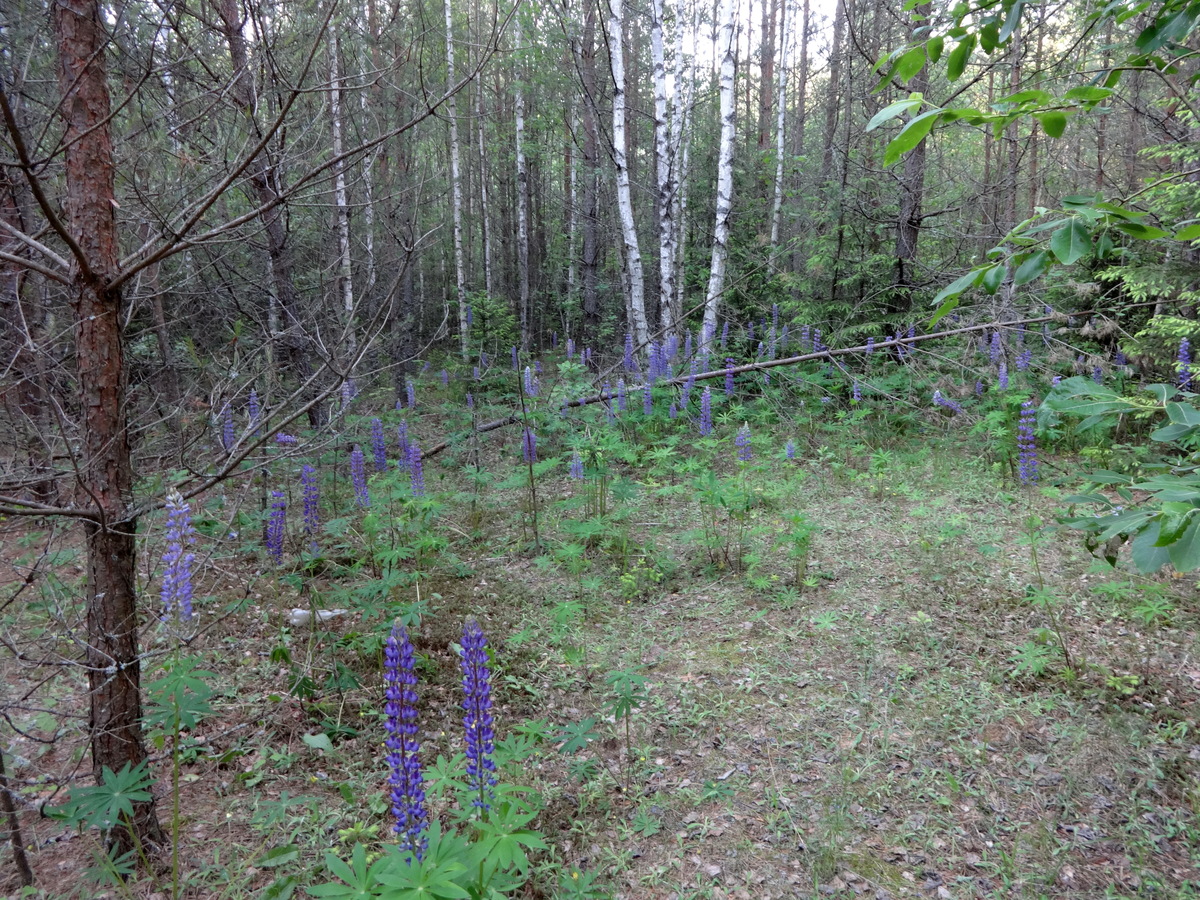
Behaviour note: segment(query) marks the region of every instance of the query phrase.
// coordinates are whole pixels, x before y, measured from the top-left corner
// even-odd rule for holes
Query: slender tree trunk
[[[780,23],[781,47],[776,102],[777,108],[775,142],[775,169],[774,194],[772,207],[770,244],[771,250],[771,266],[773,270],[777,267],[780,239],[784,188],[786,136],[786,93],[788,77],[787,56],[790,20],[789,13],[789,0],[781,0],[782,4]]]
[[[1005,183],[1005,217],[1003,227],[1006,232],[1017,224],[1017,200],[1019,180],[1020,148],[1018,125],[1015,120],[1007,127],[1005,135],[1008,153]],[[1010,47],[1011,61],[1009,89],[1013,93],[1018,92],[1021,81],[1021,67],[1023,48],[1022,31],[1018,29],[1013,33]]]
[[[701,343],[706,347],[715,336],[720,300],[724,290],[732,205],[734,145],[736,137],[736,115],[734,21],[735,7],[734,0],[721,0],[719,18],[721,32],[719,85],[721,129],[718,162],[715,221],[710,275],[706,296]]]
[[[671,140],[676,171],[674,178],[675,186],[674,201],[676,208],[673,214],[675,237],[674,279],[675,289],[673,319],[681,330],[685,324],[684,318],[686,287],[686,272],[685,268],[686,220],[688,201],[688,173],[690,157],[691,117],[696,76],[696,62],[694,53],[686,67],[684,60],[684,39],[685,29],[682,15],[677,16],[675,75],[676,93]],[[698,34],[693,6],[692,35]]]
[[[104,61],[108,38],[99,0],[59,0],[52,9],[59,61],[60,111],[65,120],[66,226],[79,250],[71,271],[70,299],[75,321],[74,335],[79,398],[82,415],[80,486],[96,518],[85,525],[88,565],[86,662],[89,676],[90,724],[93,773],[99,782],[104,768],[116,771],[149,763],[141,729],[142,716],[136,585],[136,520],[132,514],[133,474],[127,423],[128,400],[121,325],[123,304],[120,291],[108,286],[119,267],[119,243],[116,219],[115,169],[110,130],[111,108]],[[144,846],[161,846],[165,840],[152,799],[134,803],[132,832],[116,827],[111,835],[117,852],[128,852],[138,841]]]
[[[578,270],[579,266],[578,249],[578,202],[579,156],[575,142],[580,126],[573,108],[569,106],[566,119],[567,131],[565,146],[565,166],[567,174],[567,249],[568,263],[566,277],[566,302],[567,320],[565,324],[566,332],[569,336],[572,315],[576,309],[578,289]]]
[[[357,353],[357,339],[355,325],[355,303],[351,259],[350,226],[350,215],[344,162],[335,167],[334,192],[338,257],[337,275],[338,293],[342,308],[344,326],[346,330],[346,343],[347,359],[353,360]],[[332,149],[335,157],[340,157],[343,151],[343,131],[340,52],[338,31],[336,25],[331,25],[330,36],[330,102]]]
[[[787,0],[760,0],[762,17],[760,85],[758,124],[758,148],[760,152],[766,151],[770,143],[770,136],[772,101],[777,102],[781,88],[777,87],[775,74],[776,60],[776,11],[782,5],[781,16],[786,17]],[[785,55],[781,52],[780,69],[784,68]]]
[[[922,141],[904,157],[899,183],[900,199],[896,247],[895,284],[893,295],[893,308],[900,313],[910,312],[912,305],[912,267],[917,258],[922,214],[923,191],[926,165],[926,139]],[[916,38],[917,29],[925,27],[932,9],[932,3],[923,2],[912,10],[912,37]],[[929,86],[928,67],[924,67],[912,78],[910,87],[913,92],[927,93]]]
[[[595,51],[596,5],[590,2],[585,5],[585,16],[580,54],[580,66],[583,89],[584,169],[583,227],[581,265],[584,326],[583,337],[585,341],[594,341],[599,337],[600,317],[598,294],[598,277],[600,262],[599,231],[599,186],[600,182],[598,88]]]
[[[300,315],[300,298],[295,284],[291,251],[287,243],[287,232],[282,204],[278,203],[281,186],[280,172],[270,159],[269,150],[265,150],[250,164],[249,177],[258,203],[267,208],[262,214],[270,272],[275,291],[273,300],[283,317],[282,331],[272,331],[271,340],[281,342],[288,366],[302,382],[312,379],[315,352]],[[222,31],[229,48],[233,71],[230,96],[246,118],[255,135],[259,135],[253,80],[240,12],[236,0],[219,0],[216,7],[221,19]],[[318,403],[310,409],[308,416],[312,426],[317,429],[325,422],[322,408]]]
[[[514,98],[517,190],[517,217],[520,341],[523,349],[528,349],[531,345],[530,271],[529,198],[529,173],[525,150],[525,101],[523,73],[518,72]],[[521,22],[518,16],[516,23],[514,42],[519,52],[522,42]]]
[[[609,0],[608,34],[611,70],[614,87],[613,102],[613,154],[616,172],[618,210],[622,229],[626,304],[630,328],[637,343],[642,346],[648,342],[648,328],[644,300],[644,273],[632,203],[628,156],[625,61],[624,48],[623,0]]]
[[[1105,156],[1107,149],[1107,131],[1108,115],[1100,115],[1097,124],[1096,165],[1094,181],[1094,186],[1097,191],[1103,191],[1106,179],[1104,170]],[[1106,71],[1111,64],[1111,49],[1113,41],[1113,20],[1109,17],[1104,37],[1103,67]]]
[[[460,353],[463,359],[467,359],[469,350],[469,329],[468,324],[466,276],[463,241],[463,193],[460,166],[460,149],[458,132],[456,95],[450,94],[446,105],[449,128],[450,152],[450,172],[452,195],[453,240],[454,250]],[[444,7],[446,35],[447,87],[455,84],[455,69],[452,8],[451,0],[445,0]]]
[[[841,83],[841,72],[843,60],[843,44],[847,14],[844,0],[838,0],[834,14],[834,27],[833,42],[830,53],[829,86],[824,127],[824,145],[819,180],[823,184],[831,177],[836,143],[836,133],[842,88]]]
[[[484,86],[483,79],[478,79],[476,86],[476,111],[479,152],[479,206],[485,290],[489,299],[495,295],[492,237],[490,224],[491,210],[489,202],[487,157],[485,133],[485,120],[483,96]]]
[[[660,326],[665,335],[675,333],[677,327],[675,303],[676,224],[674,220],[676,184],[675,149],[671,143],[669,131],[667,86],[663,29],[664,7],[663,0],[652,0],[652,22],[651,35],[654,88],[655,117],[654,121],[659,245],[659,288]]]

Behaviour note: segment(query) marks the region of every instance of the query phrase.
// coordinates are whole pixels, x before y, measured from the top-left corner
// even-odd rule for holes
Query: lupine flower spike
[[[1024,484],[1035,484],[1038,480],[1038,465],[1035,432],[1036,420],[1036,410],[1030,398],[1022,402],[1018,428],[1018,464],[1020,481]]]
[[[788,460],[795,460],[796,456],[796,447],[794,441],[788,440],[785,447],[785,455]]]
[[[1177,356],[1178,366],[1178,382],[1181,390],[1187,391],[1191,389],[1192,381],[1190,342],[1186,337],[1181,340]]]
[[[423,462],[421,450],[415,441],[409,443],[407,458],[410,477],[410,489],[413,497],[424,497],[426,492],[423,471]]]
[[[266,533],[266,548],[276,565],[280,565],[282,561],[286,521],[286,501],[284,493],[280,491],[272,491],[272,497],[271,512],[268,521]]]
[[[371,444],[374,464],[376,472],[384,472],[387,468],[387,459],[386,444],[382,420],[374,417],[371,424]]]
[[[365,509],[370,506],[370,499],[367,484],[365,469],[365,458],[360,445],[355,445],[350,458],[350,464],[351,480],[354,488],[356,504]]]
[[[522,452],[523,460],[527,463],[537,463],[537,443],[535,433],[527,427],[524,430],[522,445]]]
[[[320,530],[319,503],[319,486],[315,469],[310,465],[304,465],[301,474],[301,483],[303,499],[303,514],[305,534],[309,539],[309,549],[315,556],[319,551],[317,536]]]
[[[584,466],[583,461],[578,451],[573,451],[569,469],[569,474],[572,479],[579,480],[584,480]]]
[[[949,410],[956,415],[964,412],[963,407],[957,402],[949,398],[944,397],[939,390],[935,390],[932,398],[934,405],[942,407]]]
[[[465,624],[461,644],[461,662],[464,697],[463,706],[467,765],[466,772],[470,788],[477,796],[473,804],[484,812],[490,809],[494,794],[493,789],[497,782],[492,756],[494,751],[494,728],[486,638],[477,622],[470,620]]]
[[[713,431],[712,410],[712,401],[711,388],[706,386],[703,390],[701,400],[701,413],[699,427],[701,436],[707,436],[711,435]]]
[[[250,426],[253,434],[258,435],[258,426],[261,413],[259,400],[256,389],[252,388],[249,394],[247,407]]]
[[[738,461],[747,462],[752,459],[752,450],[750,445],[751,439],[751,433],[748,424],[744,423],[735,435],[735,444],[738,448],[737,455]]]
[[[225,405],[222,415],[222,440],[223,448],[228,452],[232,450],[235,440],[235,428],[232,413],[228,405]]]
[[[420,861],[427,846],[428,819],[417,735],[416,684],[414,651],[406,629],[398,625],[393,627],[385,646],[386,743],[390,773],[388,781],[391,806],[395,822],[393,830],[399,837],[400,848]]]
[[[178,492],[173,491],[166,499],[167,522],[166,535],[167,547],[164,557],[164,572],[161,592],[163,620],[176,613],[181,621],[190,621],[193,615],[192,598],[193,592],[191,567],[195,557],[189,548],[195,541],[195,530],[191,523],[189,505]]]

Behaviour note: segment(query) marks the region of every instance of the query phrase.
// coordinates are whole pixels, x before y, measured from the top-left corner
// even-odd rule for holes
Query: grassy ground
[[[516,537],[521,487],[493,487],[471,513],[461,502],[444,519],[458,561],[420,584],[425,610],[415,634],[422,663],[423,755],[428,762],[457,750],[457,666],[451,647],[464,616],[478,616],[494,646],[500,734],[542,719],[550,732],[593,719],[586,746],[568,753],[554,736],[520,770],[546,801],[537,823],[550,843],[527,896],[650,898],[917,897],[1193,897],[1200,874],[1195,586],[1189,579],[1135,579],[1089,557],[1074,534],[1037,530],[1061,508],[1054,486],[1032,494],[1002,484],[992,466],[965,447],[946,442],[898,446],[883,454],[855,445],[803,448],[797,463],[760,458],[742,475],[731,460],[715,464],[728,503],[710,520],[690,481],[707,471],[648,443],[634,463],[614,465],[603,532],[573,530],[585,489],[559,471],[542,480],[541,557]],[[316,881],[324,850],[387,840],[378,676],[381,619],[363,605],[321,632],[283,625],[287,610],[336,597],[337,586],[371,577],[366,569],[336,568],[289,581],[257,574],[257,557],[217,555],[205,567],[209,589],[228,612],[190,648],[212,672],[214,713],[182,744],[180,831],[188,896],[253,897],[283,874]],[[28,814],[23,820],[46,896],[98,896],[102,889],[78,884],[95,842]],[[16,740],[20,774],[66,775],[83,747],[65,739],[47,756]],[[628,720],[612,718],[612,675],[623,671],[646,679]],[[795,510],[816,528],[799,583],[785,536]],[[36,674],[7,664],[14,693]],[[313,682],[309,699],[292,697],[298,675]],[[157,787],[168,819],[172,793],[166,776]],[[131,889],[138,896],[164,890],[162,878]],[[297,852],[263,857],[280,845]]]

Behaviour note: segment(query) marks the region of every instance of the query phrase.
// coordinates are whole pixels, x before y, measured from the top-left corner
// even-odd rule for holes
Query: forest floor
[[[1074,532],[1035,532],[1036,565],[1027,522],[1033,513],[1049,524],[1064,505],[1055,486],[1031,493],[1003,486],[986,461],[946,444],[906,446],[880,458],[853,446],[800,463],[768,462],[759,471],[746,519],[723,524],[726,545],[741,529],[750,542],[747,573],[712,565],[700,506],[670,465],[627,472],[612,514],[625,538],[587,551],[589,583],[512,538],[520,489],[496,490],[475,526],[477,541],[456,541],[458,577],[442,574],[420,584],[424,609],[414,640],[422,661],[422,752],[427,764],[458,749],[457,661],[451,648],[465,617],[478,617],[494,650],[498,737],[519,728],[546,733],[594,719],[574,752],[553,736],[520,768],[546,804],[535,823],[551,845],[526,892],[529,897],[697,898],[883,897],[1200,897],[1200,670],[1197,587],[1191,579],[1136,577],[1091,558]],[[207,560],[204,589],[225,612],[188,648],[210,670],[214,712],[181,743],[179,834],[186,897],[269,897],[271,884],[313,884],[326,850],[388,840],[379,677],[379,623],[357,609],[320,631],[286,626],[287,610],[320,601],[325,576],[290,582],[256,574],[262,560],[243,554]],[[127,888],[80,886],[96,843],[34,813],[32,803],[55,792],[27,787],[22,823],[44,897],[171,896],[165,875]],[[50,774],[60,781],[81,762],[82,739],[39,748],[18,738],[10,755],[18,779]],[[817,529],[802,583],[771,536],[783,534],[782,514],[798,507]],[[556,542],[575,483],[558,473],[543,482],[542,534]],[[613,719],[610,675],[619,671],[645,677],[645,692],[627,721]],[[170,755],[158,747],[161,816],[171,820]],[[39,676],[9,662],[2,674],[9,700]],[[298,671],[316,687],[305,700],[293,695]],[[71,694],[69,676],[59,679],[60,704]],[[17,893],[6,863],[0,889]]]

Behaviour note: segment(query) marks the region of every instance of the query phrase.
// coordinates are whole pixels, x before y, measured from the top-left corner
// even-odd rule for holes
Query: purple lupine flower
[[[674,401],[672,401],[669,407],[668,412],[668,416],[671,420],[678,418],[678,409]]]
[[[690,359],[693,355],[693,339],[692,332],[688,331],[685,337],[684,352],[684,357]]]
[[[255,388],[250,389],[247,406],[248,412],[249,424],[253,434],[258,435],[258,426],[261,413],[259,399]]]
[[[763,357],[765,350],[764,344],[761,340],[757,345],[756,354],[756,359],[760,359]]]
[[[556,349],[558,341],[558,335],[556,330],[552,334],[552,349]]]
[[[827,349],[822,340],[822,331],[818,328],[814,328],[812,332],[813,352],[822,352]]]
[[[744,423],[735,435],[735,444],[738,448],[737,455],[738,461],[747,462],[752,459],[752,450],[750,445],[751,437],[751,433],[748,424]]]
[[[481,375],[481,368],[477,365],[473,367],[473,378],[476,382],[480,379]]]
[[[1099,365],[1095,365],[1092,372],[1092,380],[1097,384],[1103,384],[1104,377],[1102,367]]]
[[[811,350],[811,330],[809,325],[805,324],[801,329],[800,345],[802,351]]]
[[[481,349],[480,354],[480,364],[483,369],[487,369],[489,366],[488,355],[486,351]]]
[[[472,306],[468,304],[466,308],[466,324],[469,329],[473,324],[473,310]]]
[[[354,488],[356,504],[364,509],[370,507],[370,501],[365,470],[365,457],[360,446],[356,444],[351,454],[350,461],[351,480]]]
[[[569,475],[572,479],[579,480],[584,480],[584,465],[581,456],[577,450],[573,451],[571,461],[569,467]]]
[[[424,497],[426,489],[423,473],[423,459],[419,446],[413,440],[409,445],[407,457],[411,492],[414,497]]]
[[[646,381],[643,387],[643,414],[648,417],[652,415],[653,411],[653,404],[652,389],[650,381]]]
[[[1062,380],[1062,375],[1054,375],[1051,380],[1051,386],[1057,386]]]
[[[1180,389],[1186,391],[1190,390],[1192,382],[1190,343],[1189,338],[1185,337],[1180,342],[1177,356],[1178,368],[1178,381]]]
[[[320,530],[319,503],[319,485],[315,469],[310,465],[304,465],[301,472],[301,482],[303,502],[303,517],[305,534],[309,539],[309,550],[314,554],[319,552],[317,537]]]
[[[406,628],[394,624],[385,646],[384,663],[387,762],[389,766],[389,798],[395,822],[393,830],[399,837],[399,847],[420,861],[427,847],[428,818],[417,734],[415,654]]]
[[[866,347],[866,354],[870,355],[874,353],[876,340],[874,336],[867,338]]]
[[[790,336],[789,331],[789,327],[786,323],[782,329],[780,334],[779,341],[780,348],[779,351],[782,355],[787,356],[789,340]]]
[[[1016,341],[1019,346],[1024,346],[1026,333],[1026,326],[1024,322],[1017,325],[1016,334]]]
[[[281,491],[273,491],[271,509],[266,531],[265,542],[267,551],[277,565],[282,564],[284,539],[286,524],[286,501],[285,494]]]
[[[569,361],[573,357],[575,350],[574,340],[571,338],[567,338],[566,343],[566,357]]]
[[[729,328],[729,322],[727,319],[723,325],[720,343],[720,349],[725,350],[728,344]]]
[[[992,333],[989,349],[989,361],[994,365],[998,363],[1003,353],[1002,340],[999,330]]]
[[[227,403],[222,412],[222,443],[226,452],[230,452],[234,446],[235,440],[235,428],[232,413]]]
[[[543,373],[543,367],[542,363],[540,359],[534,361],[534,367],[535,375],[540,377]]]
[[[1018,371],[1027,371],[1031,365],[1033,353],[1032,348],[1026,347],[1018,354],[1016,361],[1016,367]]]
[[[298,444],[298,438],[293,435],[281,432],[280,432],[275,435],[275,442],[280,445],[285,446],[293,446]]]
[[[1019,476],[1022,484],[1035,484],[1038,480],[1038,465],[1035,432],[1036,420],[1036,411],[1031,398],[1022,402],[1017,435]]]
[[[342,383],[340,391],[341,397],[341,405],[342,409],[348,407],[353,397],[353,388],[348,380]]]
[[[903,340],[903,336],[900,332],[896,332],[892,337],[892,341],[897,344],[897,356],[902,362],[905,358],[908,351],[902,342]]]
[[[466,402],[467,409],[473,413],[475,409],[475,402],[474,397],[472,392],[468,391],[466,394],[465,402]]]
[[[626,387],[623,378],[619,378],[617,385],[617,408],[619,412],[625,412],[627,403],[626,392]]]
[[[631,372],[635,371],[633,335],[628,331],[625,336],[624,347],[624,357],[623,361],[626,372]]]
[[[725,393],[727,397],[732,397],[735,390],[735,385],[734,374],[732,370],[734,365],[734,360],[731,356],[726,358],[725,385]]]
[[[536,381],[531,367],[526,366],[524,370],[523,384],[523,388],[526,395],[532,397],[537,397],[537,390]]]
[[[934,405],[942,407],[949,410],[955,414],[960,414],[964,412],[963,407],[958,402],[944,396],[939,390],[935,390],[932,399]]]
[[[428,372],[431,366],[431,361],[427,360],[423,362],[421,372],[423,374]],[[357,392],[355,389],[355,395]]]
[[[444,388],[449,386],[449,374],[446,369],[442,369],[439,374],[440,380]]]
[[[380,418],[372,418],[370,438],[374,464],[376,472],[383,472],[387,470],[387,455],[383,424]]]
[[[796,446],[793,440],[788,440],[785,446],[785,457],[789,460],[795,460],[796,456]]]
[[[470,790],[478,795],[472,804],[484,812],[490,809],[497,781],[493,757],[494,749],[494,722],[492,714],[491,681],[487,650],[487,642],[482,630],[476,621],[468,620],[464,627],[460,652],[464,698],[463,704],[466,753],[466,772]]]
[[[916,334],[916,328],[915,324],[910,324],[909,329],[908,327],[907,337],[909,341],[915,340]]]
[[[192,567],[195,557],[189,548],[195,541],[195,530],[191,523],[189,505],[176,490],[167,496],[165,507],[167,514],[166,537],[167,548],[163,556],[164,570],[161,592],[162,614],[164,620],[176,613],[181,621],[190,621],[193,615],[192,598],[193,594]]]
[[[525,427],[522,442],[522,457],[525,462],[531,464],[537,462],[537,445],[536,436],[532,429]]]
[[[862,399],[861,387],[858,381],[854,379],[852,390],[852,397],[855,402],[861,403]]]
[[[984,389],[983,383],[981,380],[977,380],[975,386],[975,392],[974,390],[976,396],[982,396]]]
[[[701,401],[701,413],[699,427],[701,436],[707,436],[711,435],[713,431],[712,410],[712,401],[711,388],[706,386],[702,392]]]
[[[657,342],[652,341],[648,351],[648,358],[647,383],[651,383],[657,379],[662,366],[661,351]]]
[[[754,339],[754,334],[755,334],[753,321],[752,320],[747,323],[745,329],[746,339],[748,343],[752,343]]]
[[[1115,367],[1124,367],[1128,365],[1128,359],[1124,353],[1119,349],[1117,349],[1114,354],[1113,363]]]
[[[415,390],[415,384],[412,380],[406,382],[407,404],[409,409],[414,409],[416,405]]]
[[[765,386],[770,387],[770,375],[768,371],[762,371],[762,378]]]
[[[832,403],[833,398],[830,396],[821,396],[820,401],[823,405],[827,405]]]
[[[514,371],[520,371],[519,362],[519,354],[516,345],[511,345],[511,357],[512,367]]]
[[[998,376],[998,386],[1001,391],[1007,391],[1009,387],[1009,377],[1006,364],[1001,362],[999,367]]]

